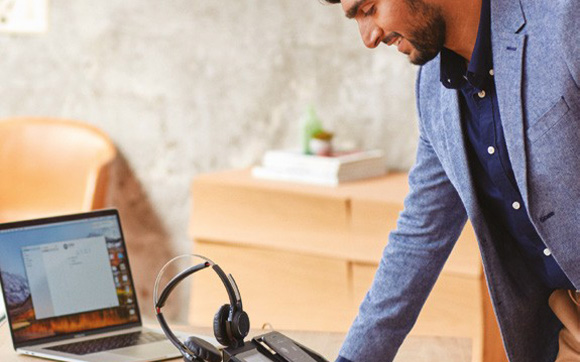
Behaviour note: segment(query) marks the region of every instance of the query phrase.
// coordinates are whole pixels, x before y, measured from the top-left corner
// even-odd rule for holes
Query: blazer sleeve
[[[354,362],[383,362],[393,360],[405,337],[413,326],[424,303],[467,220],[466,211],[454,187],[448,178],[423,128],[421,128],[416,161],[409,175],[410,191],[404,202],[404,209],[399,216],[396,230],[391,233],[372,285],[359,308],[359,312],[340,351],[340,356]],[[421,70],[417,82],[417,97],[420,98],[419,86]],[[421,110],[418,103],[420,119]]]

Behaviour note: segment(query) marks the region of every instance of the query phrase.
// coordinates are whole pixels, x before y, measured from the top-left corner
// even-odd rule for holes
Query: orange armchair
[[[0,222],[4,222],[62,214],[86,211],[104,207],[110,165],[116,156],[116,149],[107,135],[93,126],[74,121],[34,118],[21,118],[0,121]]]

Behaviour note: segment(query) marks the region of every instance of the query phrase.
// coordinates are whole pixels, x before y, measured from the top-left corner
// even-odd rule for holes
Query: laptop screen
[[[5,224],[0,225],[0,276],[5,303],[14,343],[16,347],[57,339],[70,335],[141,322],[125,246],[118,216],[116,209],[52,218]]]

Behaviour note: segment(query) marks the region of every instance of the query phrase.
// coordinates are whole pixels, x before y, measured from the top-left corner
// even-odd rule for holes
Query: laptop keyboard
[[[73,354],[78,355],[83,355],[132,346],[160,341],[161,341],[167,338],[163,335],[158,333],[148,332],[133,332],[135,333],[123,334],[109,337],[105,337],[86,341],[67,344],[46,348],[46,349]]]

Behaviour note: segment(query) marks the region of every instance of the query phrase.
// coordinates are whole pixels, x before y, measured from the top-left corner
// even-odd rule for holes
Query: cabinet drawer
[[[320,194],[312,191],[299,193],[299,189],[272,189],[258,186],[263,184],[253,179],[251,183],[209,182],[204,177],[195,180],[192,186],[193,200],[190,224],[190,234],[195,239],[253,246],[288,249],[298,252],[328,256],[329,252],[333,254],[348,255],[350,251],[350,233],[348,199],[341,195],[329,194],[328,188],[318,187],[327,192]],[[333,242],[333,248],[329,251],[328,244]]]
[[[270,323],[275,329],[302,330],[346,331],[352,322],[355,310],[349,290],[349,270],[347,261],[336,260],[289,252],[266,250],[223,243],[204,242],[199,240],[194,243],[194,252],[208,257],[220,265],[225,272],[233,275],[239,287],[244,306],[254,328],[261,328],[264,323]],[[199,274],[192,281],[189,323],[198,326],[211,326],[214,315],[222,304],[227,303],[227,295],[217,276],[203,276]]]

